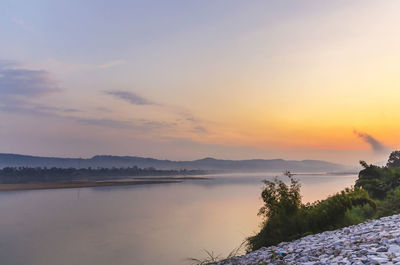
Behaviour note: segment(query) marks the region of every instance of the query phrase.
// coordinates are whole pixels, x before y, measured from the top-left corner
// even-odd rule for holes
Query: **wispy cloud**
[[[121,129],[129,129],[133,130],[137,132],[147,133],[158,132],[163,129],[171,128],[176,125],[173,123],[155,121],[143,119],[127,120],[120,120],[104,118],[79,118],[74,120],[78,121],[77,122],[85,125],[105,127]]]
[[[155,102],[142,96],[130,91],[120,90],[111,90],[103,91],[103,93],[118,100],[122,100],[130,104],[134,105],[154,107],[153,111],[165,113],[171,113],[170,118],[156,120],[137,117],[131,119],[123,120],[112,114],[112,110],[104,107],[99,107],[95,109],[97,116],[90,112],[85,112],[71,106],[56,106],[43,102],[41,97],[63,91],[53,79],[52,74],[44,70],[33,70],[17,62],[8,60],[0,60],[0,111],[6,113],[15,113],[26,116],[48,117],[55,118],[67,121],[72,121],[78,124],[86,126],[93,126],[105,128],[129,130],[130,133],[135,133],[148,136],[168,136],[179,135],[182,137],[191,137],[194,135],[202,135],[209,133],[207,123],[181,107],[171,106]]]
[[[67,113],[68,114],[77,113],[84,113],[81,110],[73,108],[66,108],[50,106],[37,103],[31,102],[26,99],[7,98],[7,101],[0,101],[0,111],[8,113],[17,113],[25,115],[34,116],[42,116],[40,117],[49,116],[63,118],[68,117]]]
[[[61,110],[64,112],[71,113],[83,112],[81,110],[74,108],[66,108]]]
[[[104,127],[119,128],[129,128],[131,127],[130,123],[125,121],[121,121],[110,119],[101,119],[87,118],[84,118],[80,119],[75,120],[79,123],[86,125],[91,125]]]
[[[38,103],[32,99],[39,98],[43,96],[62,91],[57,82],[53,80],[49,72],[42,70],[33,70],[24,68],[17,62],[9,60],[0,60],[0,112],[18,113],[26,115],[47,116],[61,116],[58,114],[67,113],[75,113],[82,112],[78,109],[69,107],[57,107],[45,104]]]
[[[116,60],[114,61],[109,62],[102,64],[98,65],[99,68],[109,68],[124,64],[127,62],[124,60]]]
[[[26,97],[33,97],[58,91],[60,90],[55,81],[52,80],[49,73],[43,70],[33,70],[18,68],[16,66],[17,64],[10,61],[0,61],[0,94],[5,95],[18,95]]]
[[[96,107],[95,110],[98,111],[105,113],[109,113],[113,111],[112,110],[106,107],[100,106],[101,107]]]
[[[208,133],[208,131],[204,126],[198,125],[199,126],[194,126],[193,131],[193,132],[198,133],[203,133],[201,134]]]
[[[38,104],[34,104],[33,107],[38,110],[47,111],[55,112],[72,113],[78,113],[82,112],[81,110],[74,108],[63,108],[51,106],[49,106]]]
[[[118,99],[124,100],[134,105],[154,105],[156,104],[147,99],[132,92],[126,91],[116,90],[118,91],[110,90],[108,91],[104,91],[105,94],[110,95]]]
[[[200,118],[195,116],[191,113],[186,110],[187,111],[181,111],[179,112],[182,117],[181,122],[186,123],[188,123],[191,128],[192,128],[190,131],[197,134],[203,134],[210,133],[210,132],[207,125],[211,125],[209,121],[206,121]]]
[[[381,153],[385,152],[389,150],[389,148],[383,144],[383,143],[372,136],[364,132],[360,132],[356,130],[355,130],[352,132],[365,142],[369,144],[373,151],[377,153]]]
[[[207,122],[195,116],[190,112],[181,108],[181,107],[167,105],[151,101],[135,93],[129,91],[117,90],[108,90],[103,93],[128,102],[133,105],[151,105],[155,106],[159,108],[164,112],[168,112],[172,115],[176,115],[180,118],[176,119],[177,123],[176,124],[168,123],[168,126],[178,128],[178,127],[191,133],[199,134],[210,133],[206,126]],[[162,127],[166,128],[164,123]],[[157,126],[162,124],[157,124]]]
[[[186,111],[187,112],[181,112],[181,114],[185,120],[189,121],[190,122],[199,122],[200,120],[190,113]]]

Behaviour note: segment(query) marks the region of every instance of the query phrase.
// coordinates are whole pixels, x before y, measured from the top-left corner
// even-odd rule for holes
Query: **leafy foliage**
[[[392,168],[396,167],[400,167],[400,151],[396,150],[397,151],[393,151],[390,155],[386,166],[388,167],[392,167]]]
[[[288,186],[282,181],[275,177],[273,181],[264,180],[265,187],[261,195],[263,200],[265,204],[259,211],[259,215],[264,215],[267,217],[272,217],[283,212],[288,215],[294,213],[298,209],[301,204],[300,188],[301,186],[299,182],[292,177],[291,173],[287,171],[285,174],[290,180],[290,186]]]
[[[378,201],[378,212],[377,217],[380,217],[400,213],[400,186],[394,189],[389,191],[386,196],[385,200]]]
[[[386,166],[382,167],[367,164],[364,160],[359,162],[363,168],[360,172],[354,188],[348,188],[324,200],[315,202],[311,204],[301,204],[300,185],[287,171],[290,182],[290,186],[275,178],[273,181],[264,180],[265,186],[262,195],[264,206],[260,209],[259,214],[265,217],[263,224],[259,233],[254,236],[248,238],[249,250],[254,250],[264,246],[274,245],[282,241],[289,241],[306,235],[334,229],[362,222],[369,218],[376,218],[393,214],[400,213],[400,151],[392,151]]]
[[[374,217],[377,218],[394,214],[400,213],[400,151],[393,151],[390,155],[386,167],[381,167],[373,165],[369,165],[363,161],[360,162],[364,169],[360,171],[359,176],[356,182],[356,186],[362,188],[368,192],[371,198],[375,199],[377,206],[377,211]]]
[[[275,245],[283,241],[290,241],[306,235],[334,229],[346,226],[353,224],[353,220],[346,214],[354,207],[362,207],[367,204],[372,210],[376,209],[376,205],[374,201],[370,199],[366,191],[357,187],[353,188],[349,188],[324,200],[306,204],[301,204],[300,187],[299,182],[293,178],[288,171],[286,174],[290,182],[289,186],[276,178],[272,181],[264,180],[265,187],[261,194],[265,205],[260,209],[259,214],[265,217],[262,227],[259,233],[254,236],[248,238],[249,250],[255,250],[265,246]]]
[[[355,186],[360,187],[367,191],[372,198],[381,200],[385,199],[386,195],[389,191],[393,190],[400,185],[400,168],[386,167],[381,167],[373,165],[369,165],[364,161],[360,161],[360,164],[365,168],[359,172],[359,176],[356,182]]]

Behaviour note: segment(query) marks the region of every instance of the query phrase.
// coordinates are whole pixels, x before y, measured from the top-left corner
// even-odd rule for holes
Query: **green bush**
[[[371,200],[365,190],[358,188],[347,189],[324,200],[306,204],[301,204],[300,187],[299,183],[288,171],[287,175],[290,181],[289,186],[276,178],[272,181],[264,180],[265,187],[262,193],[262,198],[264,202],[264,206],[260,209],[259,214],[265,217],[260,232],[254,236],[248,238],[249,251],[255,250],[265,246],[275,245],[283,241],[290,241],[306,235],[334,229],[350,225],[362,219],[361,217],[355,219],[356,212],[351,213],[348,211],[356,207],[363,207],[367,204],[373,212],[376,208],[375,202]],[[363,210],[363,214],[368,213]]]
[[[345,216],[346,220],[345,222],[352,224],[357,224],[365,221],[366,220],[375,218],[377,211],[377,207],[373,207],[372,208],[370,204],[366,204],[362,206],[355,206],[348,210],[346,212]]]
[[[385,199],[388,192],[395,189],[396,187],[400,185],[400,168],[387,167],[380,167],[373,165],[369,165],[363,161],[360,161],[360,164],[365,168],[359,172],[359,175],[355,185],[356,187],[360,187],[366,190],[372,198],[381,200]]]
[[[262,192],[262,198],[265,204],[258,213],[264,217],[260,232],[248,238],[248,251],[255,250],[265,246],[275,245],[283,241],[290,241],[307,235],[335,229],[359,223],[372,218],[377,218],[394,214],[400,213],[400,151],[393,151],[390,156],[387,165],[383,167],[368,164],[363,161],[359,161],[363,168],[360,172],[354,188],[348,188],[324,200],[306,204],[301,204],[300,184],[288,171],[286,174],[290,181],[289,185],[276,178],[272,181],[264,180],[265,187]]]
[[[384,200],[377,201],[378,209],[378,211],[375,217],[377,218],[381,217],[400,213],[400,186],[394,189],[387,192],[386,197]]]

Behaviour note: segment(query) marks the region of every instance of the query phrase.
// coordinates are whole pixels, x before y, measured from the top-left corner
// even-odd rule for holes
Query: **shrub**
[[[387,163],[387,167],[400,167],[400,151],[396,150],[398,151],[393,151],[390,155]]]
[[[293,178],[289,171],[286,174],[290,181],[289,185],[276,178],[272,181],[264,180],[265,187],[262,193],[262,198],[264,202],[264,206],[260,209],[259,214],[265,217],[260,232],[254,236],[248,238],[248,251],[255,250],[265,246],[275,245],[283,241],[290,241],[306,235],[339,228],[350,225],[359,220],[351,216],[348,211],[355,207],[362,207],[367,204],[373,212],[376,208],[375,202],[370,199],[366,191],[357,187],[353,188],[349,188],[324,200],[306,204],[301,204],[300,186],[299,182]]]
[[[373,165],[369,165],[363,161],[360,161],[360,164],[365,168],[359,172],[359,175],[355,185],[356,187],[360,187],[366,190],[372,198],[376,199],[381,200],[385,199],[388,192],[394,189],[400,185],[400,168],[386,167],[380,167]]]

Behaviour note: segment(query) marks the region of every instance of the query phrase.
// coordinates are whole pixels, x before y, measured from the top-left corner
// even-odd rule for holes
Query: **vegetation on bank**
[[[367,164],[363,161],[359,161],[363,168],[360,172],[354,187],[346,189],[321,201],[305,204],[301,203],[300,184],[288,171],[286,174],[291,184],[287,184],[276,178],[272,181],[264,180],[265,186],[262,192],[263,205],[258,214],[265,217],[261,229],[257,234],[248,238],[248,252],[264,247],[275,245],[284,241],[290,241],[311,234],[319,233],[328,230],[332,230],[360,223],[367,220],[400,213],[400,151],[393,151],[390,156],[387,165],[382,167]]]
[[[229,259],[238,256],[241,252],[242,254],[242,250],[246,244],[246,241],[243,241],[238,247],[233,249],[227,256],[223,257],[219,254],[220,255],[215,254],[213,251],[203,250],[206,254],[207,256],[204,258],[188,258],[187,261],[191,262],[192,265],[205,265],[212,264],[218,262],[222,260]]]
[[[139,168],[135,166],[134,167],[120,168],[79,168],[81,169],[73,168],[39,168],[20,167],[16,168],[8,167],[0,169],[0,184],[15,184],[37,182],[57,182],[80,181],[84,180],[87,181],[112,180],[131,177],[146,176],[176,176],[197,175],[206,174],[205,170],[160,170],[153,168]]]

